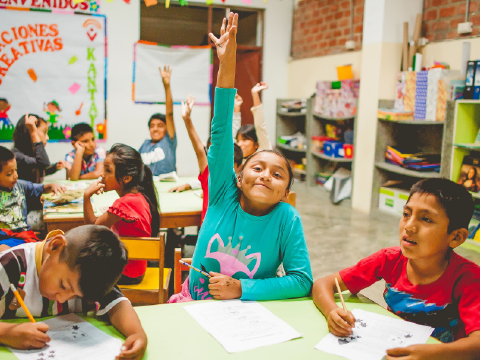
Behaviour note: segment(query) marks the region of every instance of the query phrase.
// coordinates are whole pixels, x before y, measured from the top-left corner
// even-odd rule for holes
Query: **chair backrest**
[[[294,208],[296,205],[296,193],[294,191],[290,191],[289,195],[288,195],[286,200],[284,201],[287,203],[293,206]]]
[[[192,260],[192,258],[182,258],[181,255],[181,251],[180,247],[175,249],[174,260],[174,293],[176,294],[181,292],[182,286],[182,271],[189,271],[190,268],[180,263],[180,259],[181,260],[189,264],[191,264]]]
[[[129,260],[154,260],[159,262],[159,280],[158,303],[164,303],[164,291],[161,290],[164,288],[164,269],[165,247],[165,234],[160,234],[158,238],[140,237],[120,237],[128,252],[128,256]],[[135,290],[126,289],[122,292],[134,292]]]

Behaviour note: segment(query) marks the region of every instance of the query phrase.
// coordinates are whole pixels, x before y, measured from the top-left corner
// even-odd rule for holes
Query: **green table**
[[[315,306],[311,298],[301,298],[301,299],[261,302],[264,306],[286,322],[303,335],[304,337],[283,343],[234,354],[228,354],[221,345],[194,320],[182,307],[194,303],[187,303],[145,306],[135,308],[149,339],[145,360],[170,359],[202,359],[209,360],[230,358],[251,360],[258,359],[313,359],[332,360],[343,359],[342,357],[327,354],[313,348],[328,332],[326,320]],[[346,293],[344,296],[348,310],[357,308],[396,318],[396,316],[371,301],[363,296],[355,297]],[[99,321],[88,320],[109,334],[118,337],[118,333],[112,328]],[[5,349],[0,348],[0,359],[5,360],[15,359],[16,358]],[[436,339],[430,338],[427,343],[439,343]],[[340,300],[336,302],[341,306]]]
[[[180,193],[169,193],[168,190],[174,186],[181,185],[196,178],[190,177],[181,177],[178,182],[156,182],[155,184],[159,197],[159,201],[161,212],[160,228],[176,228],[190,226],[199,226],[201,221],[202,199],[192,191],[188,191]],[[60,229],[64,231],[80,226],[84,223],[83,214],[48,213],[44,215],[44,221],[46,224],[48,232],[53,230]],[[95,195],[92,197],[97,217],[101,215],[105,209],[112,205],[118,197],[116,192],[112,191],[101,195]],[[55,181],[62,184],[74,183],[67,180]],[[84,181],[89,183],[92,181]]]

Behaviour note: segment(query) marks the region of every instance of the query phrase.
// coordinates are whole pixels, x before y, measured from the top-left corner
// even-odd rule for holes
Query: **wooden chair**
[[[133,304],[162,304],[167,302],[168,298],[168,288],[172,270],[168,268],[164,268],[165,248],[165,235],[161,234],[159,238],[147,238],[125,237],[119,237],[124,244],[128,251],[129,260],[151,260],[159,262],[159,268],[147,268],[144,278],[140,284],[134,285],[118,285],[124,294]]]
[[[190,268],[184,265],[179,262],[181,260],[189,264],[193,263],[192,262],[192,258],[182,258],[181,255],[181,248],[176,248],[175,250],[174,261],[174,293],[176,294],[181,292],[182,286],[182,272],[185,271],[189,271]]]
[[[296,205],[296,193],[294,191],[290,191],[290,192],[285,202],[293,206],[294,208]]]

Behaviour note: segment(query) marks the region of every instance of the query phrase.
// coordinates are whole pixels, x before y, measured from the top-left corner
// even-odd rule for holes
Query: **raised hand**
[[[168,86],[170,85],[170,81],[172,70],[169,65],[165,65],[163,69],[160,67],[159,68],[160,73],[162,77],[162,79],[164,86]]]
[[[37,119],[35,116],[31,116],[27,113],[26,112],[25,119],[25,124],[30,133],[38,131],[37,130],[37,125],[36,127]]]
[[[190,119],[191,111],[192,113],[193,106],[195,102],[195,98],[190,95],[189,96],[184,103],[182,100],[182,118],[185,120]]]
[[[257,93],[258,93],[263,90],[268,89],[268,84],[265,82],[259,82],[261,83],[257,83],[251,90],[252,94]]]
[[[226,18],[224,18],[222,24],[220,32],[220,38],[216,38],[214,34],[210,32],[209,36],[212,41],[215,45],[217,50],[217,55],[221,63],[225,61],[229,61],[236,56],[236,36],[238,24],[238,14],[230,12],[228,22],[228,26]]]
[[[240,111],[240,108],[243,103],[243,99],[237,92],[236,96],[235,94],[234,107],[239,110],[237,111],[235,112],[238,112]]]

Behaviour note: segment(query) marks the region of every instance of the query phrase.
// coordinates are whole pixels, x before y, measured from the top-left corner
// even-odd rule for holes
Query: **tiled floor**
[[[333,205],[329,199],[329,194],[321,188],[310,188],[303,182],[297,182],[293,188],[297,195],[297,209],[301,215],[310,255],[313,275],[315,280],[354,264],[361,259],[384,247],[399,245],[398,230],[399,218],[387,215],[376,218],[351,209],[349,199],[340,205]],[[385,283],[380,282],[365,290],[362,293],[378,303],[385,305],[382,295]],[[461,248],[456,252],[480,265],[480,253]]]

